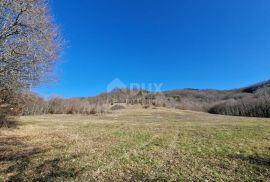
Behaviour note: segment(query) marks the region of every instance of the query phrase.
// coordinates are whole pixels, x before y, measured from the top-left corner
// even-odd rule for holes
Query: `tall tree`
[[[0,0],[0,120],[2,120],[8,115],[12,115],[18,113],[21,100],[21,95],[24,91],[29,89],[33,85],[39,84],[44,80],[44,76],[51,71],[58,57],[60,44],[58,30],[57,26],[54,23],[46,1],[44,0]]]

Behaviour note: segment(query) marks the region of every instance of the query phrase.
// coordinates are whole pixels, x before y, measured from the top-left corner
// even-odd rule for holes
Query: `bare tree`
[[[47,5],[44,0],[0,0],[0,113],[2,113],[2,119],[7,115],[15,114],[20,110],[18,109],[22,92],[29,89],[32,85],[36,85],[44,81],[44,75],[50,72],[58,56],[60,44],[57,27],[54,23]]]

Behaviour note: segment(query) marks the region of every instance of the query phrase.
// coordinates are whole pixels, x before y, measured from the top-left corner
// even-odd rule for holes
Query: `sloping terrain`
[[[15,181],[182,181],[269,181],[270,171],[270,119],[236,117],[215,115],[204,113],[163,108],[151,108],[145,109],[135,106],[127,106],[127,109],[118,110],[111,113],[100,115],[55,115],[25,116],[20,118],[21,125],[14,129],[0,129],[0,180]]]
[[[132,90],[128,89],[116,89],[108,93],[104,93],[94,97],[89,97],[65,99],[60,97],[52,98],[48,101],[45,101],[41,98],[33,94],[29,94],[26,98],[26,104],[23,108],[24,115],[46,114],[50,113],[51,114],[94,114],[107,112],[113,105],[117,104],[142,105],[146,107],[153,106],[159,107],[174,108],[184,110],[189,110],[207,112],[214,114],[242,116],[257,117],[270,117],[270,81],[266,81],[248,87],[231,90],[209,90],[185,89],[161,92],[160,93],[137,89]]]

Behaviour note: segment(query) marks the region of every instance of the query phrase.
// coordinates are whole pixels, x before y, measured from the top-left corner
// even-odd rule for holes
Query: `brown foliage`
[[[260,98],[258,99],[244,99],[236,101],[234,100],[227,101],[223,103],[218,104],[213,107],[208,111],[211,113],[216,114],[229,115],[240,116],[259,117],[270,117],[270,99],[268,98]]]
[[[30,103],[24,110],[32,111],[34,112],[24,112],[28,114],[34,114],[38,113],[45,114],[49,113],[54,114],[90,114],[103,113],[110,109],[115,110],[122,109],[122,104],[132,104],[130,105],[138,104],[144,106],[147,108],[152,106],[159,107],[166,107],[179,109],[183,109],[207,112],[218,114],[242,116],[267,117],[270,117],[270,110],[269,106],[270,100],[270,89],[267,84],[265,87],[259,86],[257,90],[252,88],[253,93],[248,93],[243,89],[225,91],[211,90],[201,90],[189,89],[170,91],[171,92],[158,93],[139,90],[118,89],[110,93],[106,93],[95,97],[67,99],[55,97],[46,102],[40,98],[32,96]],[[34,97],[37,101],[32,101]]]

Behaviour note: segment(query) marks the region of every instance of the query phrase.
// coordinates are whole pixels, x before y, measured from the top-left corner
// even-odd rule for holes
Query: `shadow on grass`
[[[238,155],[236,156],[232,156],[232,158],[237,159],[239,159],[243,161],[249,162],[250,164],[254,164],[260,166],[270,167],[270,158],[266,157],[262,157],[257,155]]]
[[[6,137],[0,136],[0,166],[4,164],[8,164],[8,167],[4,168],[5,169],[0,168],[0,174],[3,174],[5,177],[4,181],[54,181],[54,179],[59,178],[63,180],[69,178],[75,178],[80,171],[76,169],[63,167],[60,165],[64,163],[77,157],[76,156],[70,157],[72,158],[64,159],[54,158],[50,160],[33,160],[38,158],[38,157],[47,151],[36,147],[30,146],[22,142],[24,139],[16,137]]]

